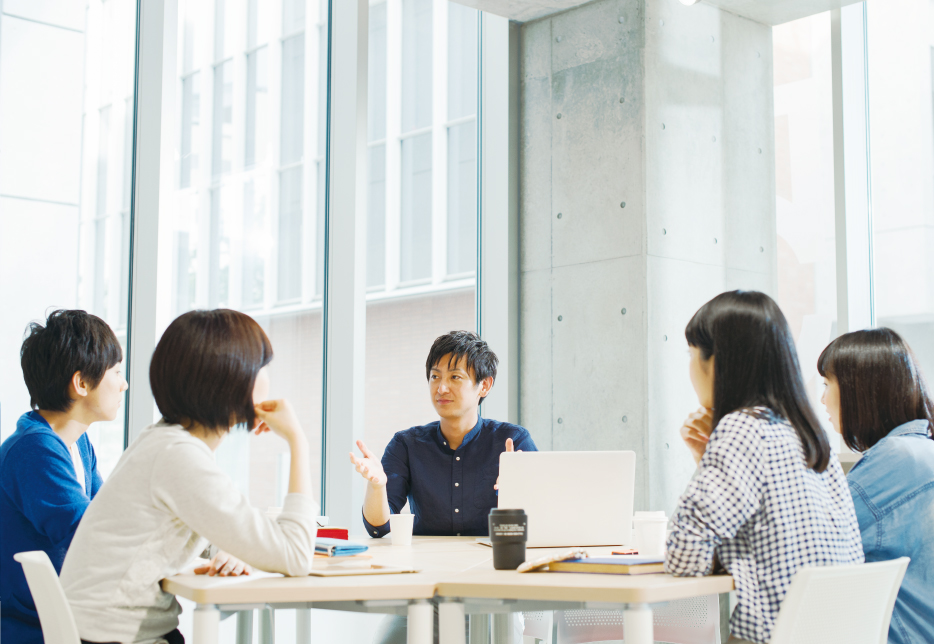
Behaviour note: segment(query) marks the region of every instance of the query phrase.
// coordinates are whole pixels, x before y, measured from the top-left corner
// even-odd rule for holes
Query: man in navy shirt
[[[479,407],[494,385],[498,360],[488,345],[475,334],[467,331],[455,331],[439,337],[433,343],[425,366],[431,400],[440,420],[396,433],[385,449],[381,463],[362,441],[356,441],[363,458],[350,454],[351,461],[368,482],[363,510],[363,520],[369,536],[381,537],[388,533],[390,515],[401,511],[407,500],[414,515],[414,535],[465,536],[484,536],[488,534],[488,514],[497,504],[495,485],[498,477],[500,454],[505,451],[537,451],[527,430],[519,426],[480,417]]]
[[[102,485],[93,448],[85,432],[92,422],[115,420],[128,385],[121,372],[122,349],[115,335],[104,321],[83,311],[58,310],[49,315],[45,326],[32,322],[21,349],[21,363],[32,409],[19,419],[15,432],[0,445],[0,642],[23,644],[42,644],[43,638],[36,609],[20,564],[12,558],[18,552],[44,550],[58,573],[83,513]]]

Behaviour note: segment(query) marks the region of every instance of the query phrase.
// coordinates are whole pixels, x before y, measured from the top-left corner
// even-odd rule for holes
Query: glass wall
[[[934,31],[931,27],[934,11],[929,2],[918,0],[889,0],[867,3],[867,27],[871,190],[873,236],[875,313],[877,325],[891,327],[903,335],[916,353],[929,380],[934,376],[934,261],[930,253],[934,240],[934,87]]]
[[[3,393],[0,430],[3,439],[13,432],[17,417],[29,409],[29,399],[19,367],[19,351],[26,325],[57,308],[80,308],[96,314],[111,325],[126,350],[128,310],[136,4],[134,0],[91,0],[79,3],[55,0],[41,3],[4,2],[0,24],[0,168],[0,298],[8,305],[0,322],[0,389]],[[114,422],[92,424],[89,431],[102,475],[106,478],[123,450],[125,413],[121,410]]]
[[[276,356],[270,366],[271,397],[289,399],[309,437],[316,493],[320,494],[321,431],[323,247],[327,55],[327,0],[284,0],[280,4],[253,0],[179,0],[176,62],[176,111],[163,116],[163,130],[170,132],[176,155],[172,176],[162,176],[164,200],[160,203],[160,240],[158,316],[159,333],[178,315],[192,309],[230,308],[247,312],[259,322],[270,336]],[[280,506],[286,492],[289,467],[287,444],[270,434],[254,437],[243,431],[234,431],[219,449],[217,459],[256,507]]]
[[[475,330],[475,284],[477,253],[477,211],[478,11],[447,0],[388,0],[371,4],[369,28],[367,297],[366,414],[365,441],[379,455],[395,431],[437,420],[426,388],[425,361],[433,339],[452,330]]]
[[[837,304],[835,233],[833,114],[830,11],[773,27],[773,42],[775,120],[776,216],[778,265],[778,301],[794,333],[805,378],[814,403],[818,403],[822,390],[822,381],[816,369],[818,354],[836,334]]]

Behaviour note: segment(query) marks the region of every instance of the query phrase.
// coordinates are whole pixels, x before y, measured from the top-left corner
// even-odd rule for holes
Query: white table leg
[[[506,613],[504,614],[494,614],[492,622],[492,640],[493,644],[521,644],[522,640],[521,613]]]
[[[237,620],[237,631],[236,640],[237,644],[252,644],[253,640],[253,610],[238,611],[236,618]]]
[[[268,607],[258,611],[259,617],[259,644],[275,644],[275,616],[274,609]]]
[[[652,644],[654,640],[654,636],[653,615],[651,607],[647,604],[629,604],[623,612],[624,624],[624,629],[626,644]]]
[[[439,604],[439,638],[440,644],[466,644],[465,621],[465,608],[462,602],[447,601]]]
[[[203,604],[196,607],[193,617],[193,644],[218,644],[219,637],[220,612],[214,604]]]
[[[490,626],[490,614],[474,614],[469,616],[469,636],[470,644],[490,644],[491,627]]]
[[[414,600],[408,607],[407,638],[407,644],[433,644],[434,630],[434,610],[433,605],[426,600]]]
[[[311,614],[310,609],[296,609],[296,644],[311,644]]]

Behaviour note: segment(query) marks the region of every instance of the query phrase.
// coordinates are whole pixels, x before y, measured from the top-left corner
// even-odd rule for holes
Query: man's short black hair
[[[44,327],[40,322],[33,322],[28,325],[21,349],[21,365],[25,383],[30,395],[30,404],[33,410],[68,412],[74,402],[69,394],[71,379],[76,372],[80,372],[82,377],[93,389],[99,385],[107,370],[123,361],[122,349],[112,329],[100,318],[81,310],[57,310],[49,314]]]
[[[450,355],[448,362],[449,367],[457,363],[461,358],[466,357],[467,369],[474,372],[474,382],[478,383],[489,377],[496,378],[498,359],[494,352],[489,348],[488,344],[475,333],[467,331],[453,331],[438,337],[432,344],[426,363],[426,379],[430,379],[431,371],[445,355]]]
[[[166,329],[153,354],[150,366],[150,384],[156,404],[166,423],[183,425],[189,431],[195,423],[218,433],[227,432],[232,426],[243,424],[252,428],[255,418],[253,391],[259,371],[271,362],[273,355],[272,345],[260,325],[248,315],[234,310],[218,309],[190,311],[176,318]]]

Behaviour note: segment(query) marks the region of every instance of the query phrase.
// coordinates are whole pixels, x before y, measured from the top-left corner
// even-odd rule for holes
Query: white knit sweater
[[[208,542],[259,569],[295,576],[307,575],[312,566],[318,506],[309,495],[288,494],[281,514],[274,521],[253,507],[216,463],[210,447],[177,425],[156,424],[145,429],[123,454],[117,466],[86,511],[67,554],[60,578],[83,640],[102,642],[152,642],[177,627],[180,607],[173,595],[162,592],[159,581],[180,571],[203,551]]]

